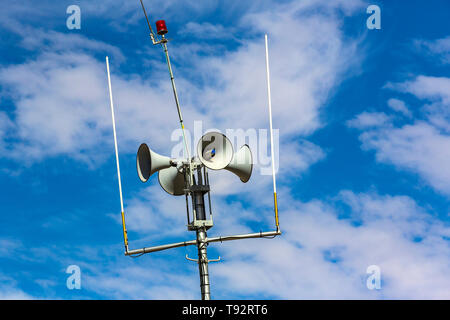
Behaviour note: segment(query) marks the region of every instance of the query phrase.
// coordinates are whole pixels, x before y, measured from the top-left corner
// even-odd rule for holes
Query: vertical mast
[[[193,185],[192,161],[187,143],[185,132],[185,129],[181,112],[178,96],[176,89],[173,73],[168,52],[167,45],[168,40],[164,36],[165,33],[167,33],[167,29],[163,20],[157,21],[157,32],[162,38],[160,41],[154,33],[149,20],[142,0],[140,0],[141,5],[147,22],[150,33],[150,37],[154,45],[158,44],[162,44],[164,51],[169,71],[173,91],[176,105],[181,128],[182,132],[185,149],[190,171],[189,176],[190,180],[188,185]]]
[[[108,81],[109,92],[111,112],[112,116],[113,128],[114,141],[116,158],[117,171],[119,188],[121,208],[122,223],[123,229],[123,233],[125,249],[125,253],[128,254],[128,243],[126,227],[125,222],[124,210],[123,201],[121,181],[120,169],[118,153],[118,149],[116,133],[115,120],[113,101],[110,75],[109,62],[108,56],[106,56],[106,62]]]
[[[268,99],[269,114],[270,130],[271,148],[272,168],[273,186],[274,200],[275,220],[277,231],[279,230],[278,208],[277,204],[276,181],[275,171],[274,154],[273,130],[272,121],[272,111],[271,98],[270,79],[269,66],[268,45],[268,41],[267,34],[265,34],[265,46],[266,68],[267,87]]]
[[[197,237],[198,257],[198,263],[200,279],[201,296],[202,300],[211,300],[210,290],[210,286],[208,266],[207,249],[207,235],[204,227],[203,227],[196,230]]]
[[[167,45],[167,41],[163,34],[162,39],[163,37],[162,43],[170,76],[172,87],[176,105],[183,136],[183,139],[186,151],[186,154],[189,162],[191,162],[191,159],[189,150],[185,134],[185,129],[181,112],[178,96],[176,88],[172,69],[168,52]],[[191,180],[191,186],[192,184],[192,173],[190,174]],[[189,171],[192,171],[192,167],[190,168],[191,170]]]

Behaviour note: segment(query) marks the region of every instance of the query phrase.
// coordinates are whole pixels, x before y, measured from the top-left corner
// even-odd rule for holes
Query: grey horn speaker
[[[252,156],[251,150],[247,144],[246,144],[241,147],[239,151],[234,154],[233,159],[224,169],[229,171],[237,175],[244,184],[250,179],[252,172],[253,165]]]
[[[158,179],[161,187],[168,193],[172,195],[178,196],[184,194],[185,182],[185,178],[183,173],[179,171],[176,167],[171,167],[158,171]]]
[[[219,170],[225,168],[229,164],[233,157],[233,148],[231,143],[227,137],[221,133],[217,132],[209,132],[203,136],[199,141],[197,147],[197,153],[198,157],[202,163],[208,168],[214,170]]]
[[[160,170],[168,168],[172,166],[172,162],[170,158],[165,156],[160,155],[157,153],[150,150],[146,143],[142,143],[139,148],[137,153],[136,162],[137,166],[137,170],[139,177],[142,182],[146,182],[152,174]]]

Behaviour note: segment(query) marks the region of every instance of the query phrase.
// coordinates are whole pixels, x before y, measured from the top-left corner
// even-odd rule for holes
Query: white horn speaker
[[[233,148],[231,143],[227,137],[221,133],[217,132],[209,132],[203,136],[199,141],[197,147],[197,154],[200,160],[207,168],[215,170],[219,170],[225,168],[231,161],[233,157]]]
[[[137,153],[136,162],[137,166],[137,170],[139,177],[142,182],[146,182],[152,174],[160,170],[165,169],[171,167],[172,163],[171,159],[168,157],[160,155],[157,153],[150,150],[146,143],[142,143],[139,148]]]
[[[176,167],[171,167],[158,171],[158,179],[161,187],[168,193],[172,195],[178,196],[184,194],[185,182],[185,178],[183,173],[179,171]]]
[[[244,184],[250,179],[252,172],[253,165],[252,156],[251,150],[247,144],[246,144],[241,147],[239,151],[235,153],[232,161],[224,169],[229,171],[237,175]]]

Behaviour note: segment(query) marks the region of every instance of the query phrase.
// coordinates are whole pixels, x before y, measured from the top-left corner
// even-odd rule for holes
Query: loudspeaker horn
[[[158,179],[161,187],[168,193],[172,195],[178,196],[184,194],[185,182],[185,178],[183,173],[179,171],[176,167],[171,167],[158,171]]]
[[[168,168],[172,166],[172,162],[170,158],[165,156],[160,155],[157,153],[150,150],[146,143],[142,143],[139,148],[137,153],[136,162],[137,166],[137,170],[139,177],[142,182],[146,182],[152,174],[160,170]]]
[[[237,175],[244,184],[250,179],[252,172],[253,165],[252,156],[251,150],[247,144],[246,144],[241,147],[239,151],[234,154],[233,159],[224,169],[229,171]]]
[[[219,170],[225,168],[231,161],[233,157],[233,148],[231,143],[227,137],[221,133],[217,132],[210,132],[202,136],[198,143],[197,148],[197,154],[201,162],[208,168],[214,170]]]

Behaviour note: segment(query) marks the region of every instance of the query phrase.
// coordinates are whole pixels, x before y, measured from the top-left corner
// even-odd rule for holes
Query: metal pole
[[[150,247],[146,247],[141,249],[128,250],[127,255],[138,255],[143,254],[160,251],[169,249],[174,248],[192,245],[196,245],[197,244],[197,240],[189,240],[191,241],[187,241],[169,244]]]
[[[117,140],[115,122],[114,109],[112,91],[110,74],[109,61],[108,56],[106,56],[106,62],[108,82],[110,102],[111,112],[112,116],[113,132],[115,149],[116,161],[118,179],[120,199],[123,233],[125,249],[125,253],[129,252],[128,251],[128,241],[125,220],[122,190],[120,170]]]
[[[207,236],[205,228],[200,228],[196,230],[197,234],[198,257],[198,261],[200,280],[201,296],[202,300],[211,300],[210,291],[210,287],[208,266],[207,249]]]
[[[267,237],[268,238],[275,237],[279,235],[281,235],[281,230],[276,230],[278,231],[262,232],[247,234],[235,235],[227,236],[223,236],[208,238],[207,241],[208,243],[213,242],[221,242],[235,240],[247,239],[256,238],[263,238]]]
[[[223,236],[207,238],[205,231],[205,237],[203,241],[206,241],[207,243],[214,242],[221,242],[235,240],[239,240],[243,239],[273,237],[281,235],[281,230],[276,231],[262,232],[246,234],[235,235],[227,236]],[[128,251],[127,255],[133,255],[149,253],[174,248],[193,245],[198,245],[198,238],[197,240],[193,240],[175,243],[150,247],[139,249],[132,250]]]
[[[183,138],[186,151],[186,154],[189,162],[190,180],[190,185],[192,185],[193,181],[192,163],[189,151],[185,134],[185,129],[182,116],[177,92],[172,69],[169,56],[166,42],[168,41],[163,37],[162,43],[170,76],[172,86],[175,100],[178,114],[181,128],[182,130]]]
[[[166,59],[171,80],[171,82],[173,90],[175,100],[178,114],[180,122],[180,124],[183,130],[184,130],[183,118],[182,117],[181,110],[179,105],[179,101],[178,97],[174,80],[173,72],[172,70],[169,56],[166,42],[164,42],[162,43],[165,54]]]
[[[266,68],[267,90],[268,97],[269,117],[270,129],[271,151],[272,172],[273,182],[274,206],[275,216],[275,220],[277,231],[279,231],[279,225],[278,208],[277,202],[276,179],[275,171],[274,154],[273,130],[272,123],[272,109],[271,98],[270,79],[269,64],[268,45],[268,41],[267,34],[265,34],[265,46]]]

